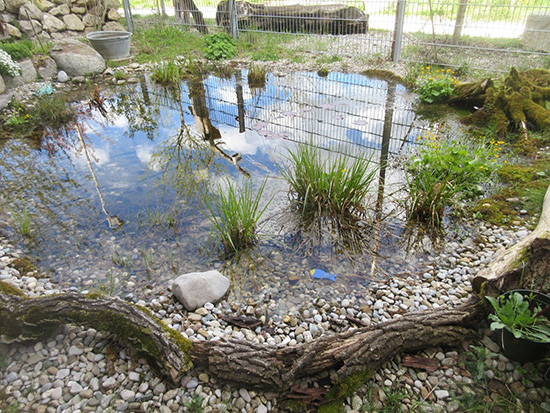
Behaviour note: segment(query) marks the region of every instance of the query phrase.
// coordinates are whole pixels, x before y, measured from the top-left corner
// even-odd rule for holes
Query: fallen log
[[[386,361],[403,352],[412,352],[436,346],[453,345],[475,335],[475,328],[485,316],[484,308],[475,298],[457,309],[435,310],[411,313],[399,318],[365,328],[354,329],[338,334],[324,336],[308,344],[284,348],[256,344],[246,341],[231,339],[215,341],[191,341],[153,317],[149,311],[116,298],[98,295],[88,296],[75,293],[52,295],[29,299],[8,292],[2,287],[0,294],[0,342],[7,343],[37,340],[46,336],[58,325],[68,323],[86,326],[114,333],[129,345],[147,356],[160,373],[176,386],[193,364],[207,370],[221,380],[237,385],[274,391],[284,391],[301,378],[332,370],[332,383],[342,383],[348,376],[371,374]]]
[[[489,266],[481,270],[473,280],[472,285],[475,292],[484,295],[496,296],[506,291],[520,287],[530,288],[536,291],[547,292],[550,282],[550,186],[546,193],[540,218],[536,228],[526,237],[511,247],[501,250]]]
[[[238,25],[239,29],[249,29],[265,31],[282,32],[332,34],[349,34],[366,33],[368,29],[368,16],[357,8],[340,4],[318,5],[304,5],[270,6],[242,1],[237,1],[236,5]],[[218,26],[230,27],[230,14],[227,1],[223,1],[218,4],[216,19]]]

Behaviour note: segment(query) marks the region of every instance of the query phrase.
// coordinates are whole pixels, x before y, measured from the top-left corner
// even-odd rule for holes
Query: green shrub
[[[288,150],[288,165],[279,165],[279,169],[283,177],[289,182],[291,191],[291,203],[302,211],[302,216],[317,211],[333,216],[358,215],[365,213],[364,204],[370,185],[374,178],[377,169],[372,166],[371,157],[364,155],[354,158],[348,155],[330,153],[326,156],[317,148],[311,144],[298,146],[295,150]]]
[[[206,36],[205,41],[205,45],[204,54],[207,59],[212,60],[222,60],[229,59],[233,58],[236,54],[236,43],[234,39],[230,37],[227,33],[222,32]]]
[[[0,43],[0,48],[9,54],[15,61],[30,57],[32,56],[32,43],[24,41],[18,41],[20,42],[8,43]]]
[[[421,101],[428,103],[436,103],[444,100],[450,97],[454,94],[455,87],[458,82],[457,80],[453,78],[453,72],[449,69],[435,69],[429,66],[420,69],[421,73],[418,82],[419,87],[416,90]]]
[[[421,148],[408,159],[408,165],[406,177],[408,190],[410,195],[407,207],[409,218],[430,223],[436,226],[440,224],[446,206],[450,205],[451,201],[456,198],[471,198],[483,192],[481,184],[486,181],[496,169],[500,167],[499,160],[502,142],[492,140],[476,145],[467,145],[458,141],[439,138],[430,133],[425,136],[417,138],[424,141]]]

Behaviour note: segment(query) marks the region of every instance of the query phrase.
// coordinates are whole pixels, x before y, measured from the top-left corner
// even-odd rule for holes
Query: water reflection
[[[310,268],[322,268],[341,274],[337,281],[345,288],[354,288],[381,274],[395,274],[409,271],[420,257],[406,258],[405,252],[394,247],[401,230],[399,213],[388,199],[400,186],[400,169],[392,167],[392,159],[413,143],[421,125],[412,108],[412,97],[402,85],[357,75],[332,73],[322,78],[314,73],[297,73],[280,78],[268,73],[264,88],[251,88],[245,70],[228,80],[205,74],[170,88],[160,87],[144,76],[139,83],[118,88],[115,94],[105,98],[106,119],[96,109],[89,112],[84,137],[90,155],[82,157],[77,138],[53,158],[27,148],[25,154],[17,155],[15,146],[10,143],[0,152],[1,181],[16,193],[18,186],[25,188],[23,194],[3,201],[13,208],[24,199],[40,208],[42,241],[39,245],[29,245],[32,253],[43,258],[42,266],[53,270],[58,281],[86,288],[113,274],[137,298],[177,273],[196,271],[228,265],[235,274],[240,273],[243,288],[257,289],[267,285],[286,285],[289,275],[293,275],[293,286],[310,282]],[[279,176],[277,163],[281,164],[287,150],[310,141],[325,151],[353,154],[371,154],[380,167],[377,189],[373,188],[368,218],[337,222],[324,217],[298,221],[282,213],[288,204],[286,183]],[[208,249],[209,222],[202,211],[201,194],[227,180],[238,181],[251,178],[256,186],[267,180],[266,198],[274,198],[260,226],[261,244],[238,264],[226,263]],[[105,224],[105,215],[111,217],[104,203],[108,198],[109,211],[115,211],[126,222],[114,233]],[[36,168],[31,168],[26,160],[29,156],[35,159]],[[13,172],[15,162],[20,162],[17,173]],[[78,247],[68,240],[81,240]],[[41,179],[32,180],[37,170]],[[96,196],[101,182],[101,195]]]

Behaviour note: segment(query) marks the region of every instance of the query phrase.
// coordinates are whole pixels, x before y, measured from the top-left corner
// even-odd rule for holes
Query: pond
[[[411,275],[430,254],[422,248],[408,248],[408,238],[403,236],[405,217],[395,201],[403,179],[399,157],[405,154],[429,125],[414,112],[415,96],[399,83],[354,74],[332,73],[322,77],[315,73],[267,74],[260,87],[250,87],[245,70],[224,78],[208,74],[182,82],[178,87],[161,87],[145,75],[138,82],[105,89],[105,115],[78,98],[72,103],[81,107],[80,137],[76,130],[39,139],[4,140],[0,155],[0,178],[4,188],[3,215],[14,237],[18,226],[17,218],[28,212],[32,234],[22,239],[30,256],[40,258],[36,265],[58,285],[82,291],[104,290],[136,301],[164,294],[176,275],[215,268],[232,279],[231,298],[256,300],[268,296],[279,300],[275,312],[288,313],[310,296],[329,298],[352,292],[359,299],[373,279]],[[315,234],[305,233],[288,212],[288,187],[278,168],[285,165],[285,158],[297,145],[312,144],[326,153],[370,154],[374,163],[385,166],[378,171],[369,204],[369,219],[356,237],[334,232],[328,224]],[[256,188],[266,183],[263,202],[271,201],[259,224],[259,245],[237,256],[227,257],[210,234],[212,225],[207,217],[201,194],[229,181],[241,183],[250,178]],[[335,281],[314,279],[309,272],[315,268],[338,274]]]

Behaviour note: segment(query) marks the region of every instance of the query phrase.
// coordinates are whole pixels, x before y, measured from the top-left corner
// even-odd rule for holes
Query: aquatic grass
[[[30,215],[25,206],[22,211],[11,211],[12,216],[17,225],[17,230],[22,236],[26,237],[30,236],[31,230],[31,220]]]
[[[264,181],[256,192],[254,192],[252,181],[248,180],[240,187],[228,180],[222,185],[218,185],[216,193],[212,195],[204,194],[203,198],[209,214],[207,216],[213,225],[211,236],[216,231],[221,239],[222,244],[226,253],[234,253],[252,246],[257,242],[257,223],[269,205],[270,201],[261,207],[260,202],[267,181]]]
[[[30,114],[33,124],[54,130],[58,130],[63,128],[72,121],[76,119],[76,112],[73,106],[68,103],[65,96],[60,94],[44,96],[38,98],[35,105],[31,110]]]
[[[258,64],[251,63],[249,67],[248,74],[247,78],[249,87],[252,88],[261,88],[265,87],[267,70],[266,67],[257,65]]]
[[[365,154],[354,157],[344,154],[327,153],[325,157],[319,149],[311,144],[300,145],[294,150],[288,150],[287,165],[282,164],[278,165],[280,172],[290,185],[291,203],[304,215],[314,212],[326,213],[336,216],[352,215],[363,216],[366,212],[364,205],[372,183],[378,168],[373,166],[372,157]]]
[[[418,138],[422,143],[419,150],[412,154],[407,161],[406,182],[409,197],[406,201],[406,207],[410,220],[425,222],[437,227],[441,224],[445,208],[455,200],[462,199],[470,199],[484,192],[482,184],[488,183],[490,177],[501,165],[501,152],[503,142],[492,140],[483,141],[478,144],[466,144],[456,140],[438,136],[430,132]]]
[[[152,73],[152,78],[155,82],[166,85],[167,84],[174,84],[178,83],[188,74],[186,65],[180,62],[171,60],[173,61],[163,62],[158,64],[154,69]]]

